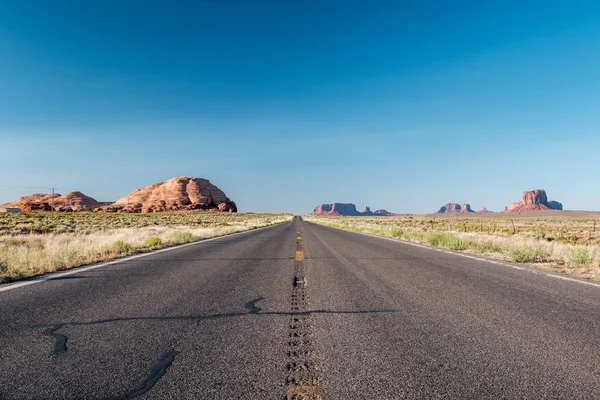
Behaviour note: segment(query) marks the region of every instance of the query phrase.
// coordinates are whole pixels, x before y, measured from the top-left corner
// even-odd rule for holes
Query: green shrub
[[[117,240],[112,246],[111,249],[113,253],[120,254],[130,254],[134,249],[132,245],[128,243],[121,240]]]
[[[539,263],[549,261],[550,255],[549,251],[539,246],[522,246],[518,247],[515,247],[508,249],[507,253],[510,258],[515,262],[524,263]]]
[[[575,246],[571,251],[569,258],[569,265],[573,267],[578,268],[588,267],[592,262],[592,256],[588,248],[584,246]]]
[[[8,266],[9,268],[8,261],[4,260],[0,260],[0,273],[3,273],[8,271]]]
[[[167,238],[169,242],[176,243],[185,243],[190,242],[194,240],[194,236],[189,232],[186,231],[182,232],[177,231],[172,233]]]
[[[573,243],[577,243],[577,242],[579,239],[577,235],[571,234],[573,235],[571,235],[566,239],[570,242]]]
[[[397,238],[401,238],[405,235],[405,231],[401,228],[392,228],[390,231],[391,236]]]
[[[471,240],[463,239],[455,235],[448,233],[430,233],[425,236],[425,240],[430,244],[434,246],[447,248],[453,250],[464,250],[475,245]]]
[[[146,238],[145,243],[146,246],[151,247],[157,247],[161,245],[162,245],[162,241],[159,237],[153,236],[149,236],[151,237]]]
[[[477,242],[474,247],[476,251],[480,252],[481,253],[504,253],[505,251],[504,247],[500,245],[490,241],[484,241],[482,242]]]

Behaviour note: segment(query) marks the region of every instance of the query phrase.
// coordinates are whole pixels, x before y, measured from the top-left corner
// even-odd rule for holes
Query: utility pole
[[[54,212],[54,201],[55,189],[54,187],[50,190],[52,190],[52,195],[51,202],[52,212]]]

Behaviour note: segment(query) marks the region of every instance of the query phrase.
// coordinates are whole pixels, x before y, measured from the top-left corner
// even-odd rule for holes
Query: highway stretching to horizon
[[[0,399],[471,399],[532,398],[600,399],[600,287],[569,280],[428,248],[313,224],[296,217],[290,222],[88,268],[83,268],[31,284],[13,283],[0,286]]]

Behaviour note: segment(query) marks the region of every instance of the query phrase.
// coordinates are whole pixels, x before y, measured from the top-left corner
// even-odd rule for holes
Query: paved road
[[[287,397],[337,399],[399,399],[600,398],[600,288],[386,240],[296,221],[261,230],[202,243],[7,291],[0,292],[0,399],[281,399]]]

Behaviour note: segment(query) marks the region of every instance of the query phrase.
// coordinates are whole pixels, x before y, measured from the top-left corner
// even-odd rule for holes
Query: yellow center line
[[[322,400],[321,390],[318,385],[291,385],[288,387],[287,400]]]
[[[303,261],[304,259],[304,252],[302,250],[298,250],[297,252],[296,250],[296,261]]]

